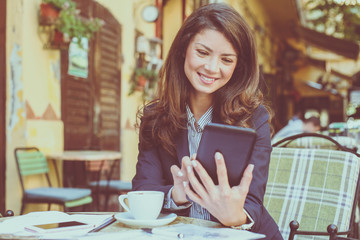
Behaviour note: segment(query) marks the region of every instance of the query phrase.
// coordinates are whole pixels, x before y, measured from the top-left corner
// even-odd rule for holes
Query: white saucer
[[[129,212],[121,212],[114,215],[114,217],[120,222],[129,226],[138,227],[156,227],[168,224],[175,220],[177,216],[175,213],[165,214],[160,214],[158,218],[154,220],[135,220],[131,215]]]

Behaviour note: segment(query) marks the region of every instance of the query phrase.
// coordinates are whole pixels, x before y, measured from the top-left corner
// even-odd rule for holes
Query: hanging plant
[[[150,69],[143,67],[141,68],[136,68],[131,79],[130,80],[130,87],[129,94],[127,95],[132,95],[135,91],[139,91],[142,92],[142,98],[146,100],[150,100],[154,94],[158,80],[159,80],[158,73],[156,70]]]
[[[79,15],[80,10],[76,9],[76,3],[71,0],[42,0],[40,7],[40,24],[53,25],[55,29],[63,34],[63,40],[66,42],[70,42],[72,38],[76,38],[81,47],[81,38],[85,38],[90,39],[93,37],[94,33],[98,31],[104,23],[103,21],[97,18],[85,19]]]

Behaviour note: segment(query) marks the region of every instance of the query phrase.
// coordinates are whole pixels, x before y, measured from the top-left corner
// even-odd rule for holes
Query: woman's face
[[[230,79],[236,66],[237,60],[237,55],[235,50],[230,42],[225,37],[222,33],[215,30],[206,29],[194,35],[188,46],[185,57],[184,70],[187,77],[194,89],[194,94],[211,94],[226,84]]]

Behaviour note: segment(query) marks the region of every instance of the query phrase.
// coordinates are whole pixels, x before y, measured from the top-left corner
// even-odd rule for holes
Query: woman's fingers
[[[201,205],[203,205],[202,198],[190,188],[190,183],[186,181],[183,182],[184,190],[186,194],[191,200],[200,204]]]
[[[192,188],[196,193],[198,195],[203,199],[207,199],[208,198],[208,194],[202,183],[200,183],[198,178],[196,177],[195,172],[196,170],[194,169],[199,167],[195,161],[191,161],[189,165],[185,166],[187,167],[187,175]],[[201,179],[201,176],[200,177]]]
[[[241,194],[246,195],[247,195],[252,179],[253,175],[252,174],[254,167],[254,165],[253,164],[249,164],[245,170],[241,179],[240,184],[236,187],[240,192]]]
[[[170,169],[171,172],[173,176],[174,182],[175,182],[179,181],[180,183],[182,176],[183,178],[185,174],[184,174],[178,166],[174,165],[172,165]]]
[[[217,173],[218,180],[220,189],[222,190],[224,195],[230,194],[230,190],[231,190],[228,179],[227,171],[225,162],[222,154],[218,152],[215,153],[215,158]]]
[[[191,162],[194,170],[197,174],[199,177],[202,184],[205,188],[207,193],[211,194],[211,192],[213,192],[215,187],[214,183],[211,178],[207,172],[198,160],[194,160]]]

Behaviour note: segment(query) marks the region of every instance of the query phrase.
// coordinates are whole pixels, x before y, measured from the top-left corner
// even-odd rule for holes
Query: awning
[[[305,27],[299,25],[298,29],[298,33],[303,40],[309,44],[313,45],[320,48],[330,51],[342,56],[352,59],[357,60],[359,56],[359,45],[355,42],[349,40],[336,38]]]
[[[326,72],[326,61],[322,60],[315,59],[310,57],[307,57],[306,59],[308,63]],[[330,73],[333,75],[346,80],[350,82],[354,81],[353,80],[353,76],[346,75],[337,71],[333,69],[331,69]]]

